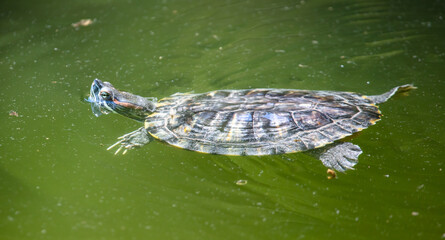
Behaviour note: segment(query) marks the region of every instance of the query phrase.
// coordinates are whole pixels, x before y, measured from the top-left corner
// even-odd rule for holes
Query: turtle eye
[[[111,100],[111,94],[109,92],[105,91],[101,91],[100,94],[101,97],[105,100]]]

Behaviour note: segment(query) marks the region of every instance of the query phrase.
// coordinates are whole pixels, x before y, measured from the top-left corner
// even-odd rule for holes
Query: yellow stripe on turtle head
[[[161,113],[155,112],[151,113],[153,114],[148,115],[148,117],[153,117],[158,115]]]
[[[171,105],[173,103],[169,101],[163,101],[156,104],[157,109],[158,107],[162,107],[167,105]]]

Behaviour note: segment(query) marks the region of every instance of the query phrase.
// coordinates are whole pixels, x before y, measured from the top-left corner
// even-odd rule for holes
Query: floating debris
[[[336,177],[336,173],[333,169],[329,169],[328,168],[327,173],[329,176],[326,178],[331,179],[337,178]]]
[[[15,111],[11,110],[9,113],[9,116],[19,117],[19,114]]]
[[[82,19],[78,22],[70,24],[75,28],[84,27],[85,27],[90,25],[94,23],[94,21],[90,19]]]
[[[238,180],[236,183],[236,185],[246,185],[248,181],[246,180]]]

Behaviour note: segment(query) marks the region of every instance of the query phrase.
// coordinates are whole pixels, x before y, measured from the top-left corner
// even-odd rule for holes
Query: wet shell
[[[145,120],[145,127],[152,136],[178,147],[206,153],[229,155],[265,155],[298,152],[320,147],[352,134],[374,124],[382,116],[376,105],[365,96],[354,93],[342,92],[271,89],[254,89],[252,90],[222,90],[199,94],[175,94],[168,98],[161,99],[157,104],[157,109]]]

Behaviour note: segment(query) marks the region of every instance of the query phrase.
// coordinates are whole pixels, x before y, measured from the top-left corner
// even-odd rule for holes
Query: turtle
[[[395,94],[409,91],[416,88],[411,83],[396,87],[383,94],[367,96],[351,92],[304,90],[264,88],[236,90],[219,90],[202,93],[176,93],[168,97],[158,100],[152,97],[144,97],[118,90],[110,83],[95,79],[91,86],[89,98],[93,114],[98,117],[102,114],[116,113],[143,123],[143,127],[119,137],[117,142],[110,146],[107,150],[117,147],[115,154],[143,146],[156,139],[177,147],[203,153],[226,155],[267,155],[295,153],[319,148],[323,149],[318,157],[326,167],[342,172],[354,168],[362,151],[359,146],[348,142],[339,141],[376,123],[382,116],[377,104],[385,102]]]

